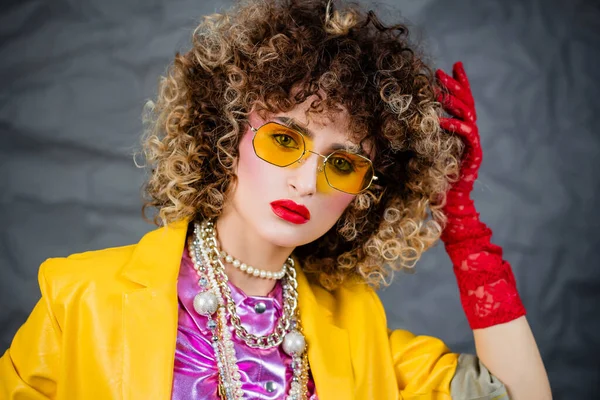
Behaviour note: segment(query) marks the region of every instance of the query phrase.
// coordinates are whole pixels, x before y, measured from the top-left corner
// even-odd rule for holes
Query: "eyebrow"
[[[287,126],[300,132],[311,139],[314,139],[315,133],[303,125],[293,118],[280,116],[273,118],[277,121]],[[351,145],[340,143],[333,143],[330,147],[332,151],[341,150],[349,151],[365,156],[363,157],[369,158],[368,154],[360,146],[356,145]]]

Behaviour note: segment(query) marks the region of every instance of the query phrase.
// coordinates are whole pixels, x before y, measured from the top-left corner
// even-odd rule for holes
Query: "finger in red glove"
[[[477,130],[469,123],[461,121],[455,118],[450,118],[440,117],[439,119],[440,127],[445,130],[455,133],[461,136],[466,142],[465,144],[473,148],[478,148],[480,138]]]
[[[461,62],[456,62],[453,66],[453,77],[448,76],[443,70],[436,70],[436,76],[443,86],[448,89],[449,93],[457,97],[467,105],[474,109],[474,100],[471,91],[469,82]]]
[[[461,100],[454,96],[449,94],[444,95],[440,93],[437,96],[437,100],[441,103],[444,109],[450,114],[456,117],[468,122],[475,123],[475,113],[474,108],[467,105]]]

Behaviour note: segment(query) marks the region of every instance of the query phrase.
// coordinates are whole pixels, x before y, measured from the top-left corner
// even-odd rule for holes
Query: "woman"
[[[456,63],[451,78],[440,70],[434,75],[409,42],[404,25],[385,27],[372,12],[364,13],[353,5],[335,9],[329,1],[256,0],[236,7],[227,14],[209,16],[194,32],[192,50],[177,57],[161,85],[157,103],[149,105],[149,125],[143,148],[151,169],[145,207],[156,209],[155,223],[163,226],[144,236],[138,244],[51,259],[42,264],[39,275],[42,297],[0,361],[0,394],[9,399],[223,398],[300,399],[547,399],[551,397],[546,372],[530,330],[509,264],[502,257],[502,249],[490,243],[491,230],[481,223],[470,196],[482,158],[473,99],[462,64]],[[454,266],[463,307],[475,337],[477,356],[454,354],[438,339],[387,328],[384,311],[373,289],[389,283],[395,271],[411,267],[440,237]],[[441,107],[452,116],[440,117]]]

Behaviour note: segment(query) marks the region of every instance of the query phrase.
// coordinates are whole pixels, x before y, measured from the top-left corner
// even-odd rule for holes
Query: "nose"
[[[293,169],[289,181],[290,188],[297,195],[301,197],[304,196],[310,196],[316,193],[317,187],[317,173],[322,161],[321,157],[319,155],[308,153],[310,154],[306,155],[299,161],[300,165]]]

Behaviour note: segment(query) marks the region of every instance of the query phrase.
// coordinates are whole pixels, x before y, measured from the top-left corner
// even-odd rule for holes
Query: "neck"
[[[218,239],[221,249],[240,261],[259,269],[278,273],[294,248],[280,247],[268,242],[258,235],[250,234],[239,234],[247,231],[234,214],[225,214],[218,218],[215,225]],[[275,286],[277,280],[255,277],[234,267],[232,264],[224,263],[226,273],[232,284],[239,288],[246,294],[250,296],[266,296]]]

